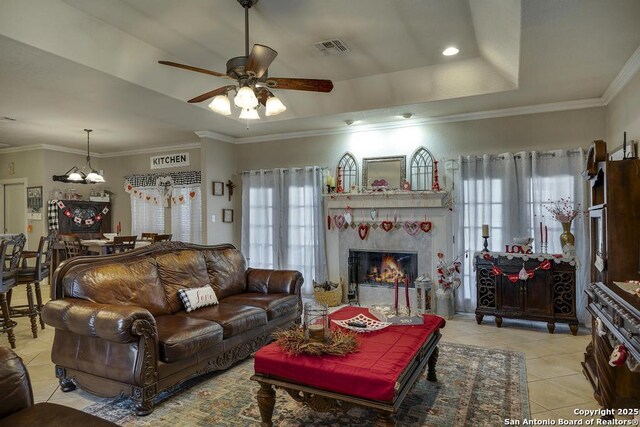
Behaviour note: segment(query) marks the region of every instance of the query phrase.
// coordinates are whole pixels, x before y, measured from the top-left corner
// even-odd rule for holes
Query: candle
[[[407,311],[410,316],[410,308],[409,289],[409,281],[408,276],[405,275],[405,294]]]
[[[398,311],[398,279],[396,276],[395,281],[395,293],[394,308],[396,315]]]
[[[308,326],[309,338],[312,341],[316,341],[320,342],[324,341],[324,327],[322,323],[318,323],[316,324],[312,324]]]
[[[327,176],[326,181],[328,186],[331,187],[335,187],[335,181],[334,177],[330,176]]]
[[[545,238],[544,240],[545,244],[548,244],[548,228],[545,224],[544,230],[545,228]]]
[[[489,237],[489,225],[487,224],[483,224],[482,227],[482,237]]]
[[[542,220],[540,223],[540,240],[541,244],[544,243],[543,233],[543,229]]]

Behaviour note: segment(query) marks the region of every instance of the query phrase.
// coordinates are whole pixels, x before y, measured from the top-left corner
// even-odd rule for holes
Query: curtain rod
[[[321,171],[328,171],[329,169],[328,167],[310,166],[305,167],[282,168],[267,169],[263,169],[246,171],[241,172],[242,175],[252,174],[267,173],[274,173],[275,169],[279,169],[283,171],[283,173],[288,173],[292,171],[295,172],[302,171],[309,168],[316,168]]]

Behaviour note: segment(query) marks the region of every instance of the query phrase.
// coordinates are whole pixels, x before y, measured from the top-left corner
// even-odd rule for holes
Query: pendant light
[[[89,136],[93,129],[83,129],[87,134],[87,150],[86,163],[83,168],[73,167],[63,175],[53,175],[53,181],[72,183],[89,184],[104,183],[105,181],[104,177],[96,170],[91,166],[90,159],[90,138]]]

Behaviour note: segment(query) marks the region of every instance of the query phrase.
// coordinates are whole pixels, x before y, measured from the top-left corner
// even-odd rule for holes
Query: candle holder
[[[330,339],[330,334],[328,312],[328,307],[326,304],[322,304],[315,302],[308,302],[304,304],[303,326],[305,341],[324,342]]]
[[[336,188],[335,186],[326,185],[328,195],[329,194],[334,193]]]
[[[488,240],[489,236],[482,236],[483,240],[484,239],[482,252],[489,252],[488,245]]]
[[[548,253],[548,243],[544,242],[543,241],[540,246],[541,253],[545,254]]]

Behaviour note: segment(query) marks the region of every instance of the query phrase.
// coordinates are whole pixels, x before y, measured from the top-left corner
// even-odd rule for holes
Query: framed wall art
[[[406,156],[390,156],[388,157],[363,158],[363,167],[362,186],[366,188],[380,188],[384,187],[388,189],[397,189],[402,187],[402,183],[406,178]]]
[[[219,181],[213,181],[212,185],[213,191],[213,195],[220,196],[224,195],[224,183]]]
[[[233,209],[224,209],[222,210],[223,212],[222,219],[223,223],[232,223],[233,221]]]
[[[37,220],[41,219],[43,203],[42,195],[43,187],[41,186],[37,186],[35,187],[27,187],[27,219]]]

